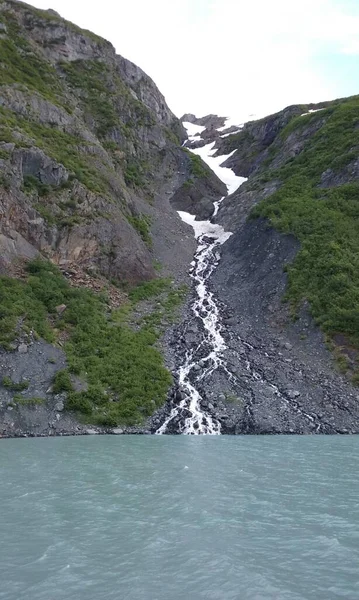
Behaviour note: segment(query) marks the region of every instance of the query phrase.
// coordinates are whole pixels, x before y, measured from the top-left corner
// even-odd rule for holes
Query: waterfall
[[[225,231],[223,227],[210,221],[197,221],[195,216],[185,212],[177,211],[183,221],[191,225],[198,244],[191,270],[190,275],[194,283],[195,294],[191,309],[195,317],[199,322],[204,333],[202,339],[186,351],[184,363],[178,369],[178,384],[183,398],[173,407],[170,414],[156,433],[161,434],[166,433],[169,423],[179,415],[183,415],[179,425],[179,432],[185,434],[208,434],[217,435],[221,433],[221,425],[201,406],[202,398],[197,388],[198,384],[220,366],[224,366],[223,359],[223,352],[226,348],[226,344],[222,334],[222,327],[219,309],[214,294],[208,289],[208,282],[220,259],[219,247],[233,234]],[[196,154],[200,155],[221,180],[227,185],[228,193],[233,193],[246,179],[236,176],[231,169],[219,166],[233,153],[226,156],[213,157],[215,142],[192,151]],[[216,215],[224,197],[214,203],[214,209],[211,219]],[[196,356],[202,347],[208,349],[198,362]]]

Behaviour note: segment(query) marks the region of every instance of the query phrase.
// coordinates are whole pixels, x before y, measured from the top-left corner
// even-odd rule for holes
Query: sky
[[[106,38],[114,45],[118,53],[139,65],[155,82],[166,98],[168,105],[177,116],[190,112],[200,116],[210,113],[231,117],[241,122],[253,115],[260,117],[282,109],[290,104],[316,102],[359,93],[359,0],[100,0],[32,0],[32,4],[40,8],[53,8],[67,19]]]

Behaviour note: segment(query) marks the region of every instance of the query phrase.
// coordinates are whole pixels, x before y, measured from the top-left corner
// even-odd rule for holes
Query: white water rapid
[[[187,350],[184,363],[178,370],[178,384],[182,394],[182,399],[177,405],[173,407],[170,414],[156,433],[165,434],[169,424],[182,412],[188,415],[179,427],[182,434],[208,434],[217,435],[221,433],[221,425],[200,407],[202,398],[195,384],[199,383],[216,369],[223,364],[223,351],[227,348],[222,333],[222,327],[219,310],[214,295],[208,288],[208,282],[220,259],[219,247],[233,234],[225,231],[223,227],[210,221],[196,221],[195,216],[178,210],[179,217],[193,227],[198,244],[191,270],[190,275],[194,281],[196,295],[191,308],[195,317],[201,321],[204,332],[203,338],[198,344]],[[232,154],[213,157],[214,142],[192,151],[201,157],[227,186],[228,194],[233,193],[246,179],[236,176],[231,169],[219,166]],[[199,361],[194,358],[202,347],[206,349],[206,355]],[[198,134],[198,126],[195,132],[185,123],[190,140],[194,133]],[[214,210],[212,218],[216,215],[222,199],[214,203]]]

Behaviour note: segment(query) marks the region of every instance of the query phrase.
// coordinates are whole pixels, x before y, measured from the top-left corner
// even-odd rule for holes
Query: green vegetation
[[[39,196],[47,196],[51,189],[49,185],[44,184],[37,178],[31,175],[26,175],[24,178],[24,182],[23,186],[25,191],[30,192],[36,191]]]
[[[132,216],[128,216],[128,220],[131,224],[137,231],[140,235],[145,243],[150,247],[152,247],[152,240],[150,232],[151,223],[152,221],[149,215],[142,214],[140,215]]]
[[[191,161],[191,176],[201,178],[209,176],[209,170],[203,161],[198,155],[194,154],[184,147],[183,149]]]
[[[314,135],[310,136],[302,152],[276,171],[269,172],[269,177],[283,181],[282,187],[268,199],[262,202],[254,209],[252,216],[267,217],[274,226],[285,233],[293,233],[301,242],[301,248],[293,264],[287,267],[288,283],[286,297],[296,309],[304,299],[309,300],[312,313],[317,323],[331,336],[337,333],[343,333],[351,345],[359,346],[359,182],[328,188],[318,187],[323,173],[329,169],[334,175],[342,172],[349,163],[356,159],[359,146],[359,97],[352,97],[317,113],[293,119],[282,133],[282,138],[316,119],[321,119],[323,123]]]
[[[33,143],[40,148],[51,157],[66,167],[71,174],[89,189],[98,193],[106,193],[108,185],[103,178],[101,173],[91,163],[91,155],[86,154],[86,143],[77,136],[66,133],[55,128],[22,118],[11,111],[0,107],[0,140],[8,142],[14,141],[12,131],[18,131],[33,140]],[[30,187],[31,185],[33,190],[38,184],[34,182],[35,177],[31,179]]]
[[[13,399],[14,402],[19,405],[32,407],[44,404],[46,401],[46,399],[41,397],[31,397],[29,398],[16,394]]]
[[[55,395],[62,392],[69,392],[73,390],[73,386],[71,380],[70,373],[66,370],[60,370],[55,374],[53,382],[52,390]]]
[[[168,290],[171,284],[171,280],[164,278],[157,278],[140,284],[134,288],[129,292],[129,298],[131,302],[136,303],[140,301],[147,300],[156,296],[163,292]]]
[[[13,382],[10,377],[6,376],[2,378],[2,385],[7,389],[10,391],[22,391],[28,389],[29,385],[28,381],[24,380],[18,383]]]
[[[240,405],[243,404],[243,400],[234,394],[229,392],[226,392],[224,393],[225,397],[225,401],[228,403],[232,404],[236,404]]]
[[[28,89],[36,91],[49,100],[57,104],[61,95],[61,91],[55,68],[38,54],[34,53],[34,48],[29,44],[21,33],[20,28],[16,20],[11,13],[4,10],[1,14],[2,20],[7,28],[7,35],[0,38],[0,53],[1,57],[0,70],[0,85],[6,85],[16,83],[25,85]]]
[[[67,355],[69,371],[86,378],[89,387],[87,391],[80,392],[70,391],[71,378],[68,371],[60,371],[54,378],[54,392],[68,391],[67,408],[81,413],[88,422],[111,425],[120,424],[132,425],[140,422],[164,402],[171,379],[169,372],[164,368],[161,354],[155,347],[160,332],[154,323],[142,321],[134,330],[126,323],[131,309],[116,311],[110,315],[104,298],[96,295],[85,289],[72,288],[54,265],[45,261],[35,260],[28,264],[28,278],[26,282],[0,276],[0,344],[7,347],[15,337],[16,326],[23,320],[23,325],[35,330],[37,334],[50,341],[55,341],[58,332],[65,329],[68,339],[64,347]],[[168,311],[172,310],[185,290],[169,290],[170,281],[155,280],[139,286],[129,293],[132,305],[141,300],[153,297],[166,290],[171,293],[161,301],[164,306],[168,302]],[[66,304],[67,310],[60,316],[55,312],[58,304]]]
[[[114,93],[110,91],[113,86],[109,85],[109,76],[108,67],[100,61],[81,60],[77,60],[67,63],[62,63],[61,66],[66,75],[68,81],[71,85],[79,90],[86,109],[96,120],[96,127],[97,135],[104,137],[113,128],[119,124],[119,118],[114,106]],[[117,80],[118,85],[123,89],[123,84]]]
[[[132,162],[127,165],[124,174],[126,184],[132,187],[139,187],[143,186],[144,182],[143,174],[138,163],[136,162]]]
[[[121,131],[126,138],[133,138],[133,127],[140,126],[150,126],[154,124],[154,120],[149,110],[140,102],[134,98],[119,76],[116,70],[111,68],[100,60],[78,60],[74,61],[61,63],[61,68],[64,73],[69,84],[76,90],[82,101],[85,113],[96,120],[96,133],[100,138],[104,138],[115,128]],[[123,109],[125,105],[131,115],[131,120],[124,124],[119,116]],[[114,144],[111,139],[107,143]]]

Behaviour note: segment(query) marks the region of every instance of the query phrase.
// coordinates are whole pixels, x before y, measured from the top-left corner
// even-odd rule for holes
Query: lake
[[[6,600],[329,600],[359,599],[359,436],[88,436],[73,438],[0,440],[0,598]]]

